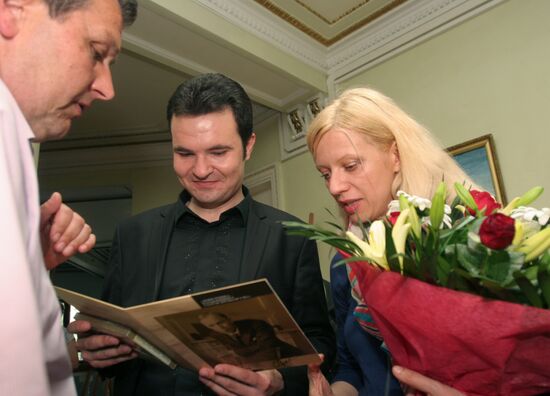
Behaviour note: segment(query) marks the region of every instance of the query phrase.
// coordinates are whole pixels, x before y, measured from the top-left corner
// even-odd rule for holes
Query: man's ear
[[[399,151],[397,145],[398,144],[394,141],[391,146],[389,151],[393,165],[393,171],[397,174],[400,170],[401,165],[400,162],[400,156]]]
[[[0,0],[0,35],[6,39],[10,39],[17,35],[19,28],[19,21],[22,14],[23,6],[24,1],[18,0]]]
[[[250,157],[255,143],[256,137],[255,133],[252,133],[247,142],[245,149],[245,158],[243,159],[248,160]]]

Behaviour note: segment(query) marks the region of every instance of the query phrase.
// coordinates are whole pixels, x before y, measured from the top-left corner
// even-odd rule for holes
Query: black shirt
[[[187,205],[191,197],[185,190],[180,195],[174,225],[167,252],[166,264],[161,284],[160,299],[170,298],[238,283],[240,266],[245,238],[247,220],[251,198],[247,190],[243,188],[245,198],[236,206],[222,213],[219,220],[210,223],[196,215]]]

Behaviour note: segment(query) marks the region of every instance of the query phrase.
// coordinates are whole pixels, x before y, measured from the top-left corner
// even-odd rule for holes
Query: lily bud
[[[405,252],[405,244],[408,233],[411,227],[411,224],[405,224],[406,221],[409,215],[410,209],[406,209],[401,212],[396,221],[392,229],[392,237],[396,251],[399,255],[398,259],[400,264],[400,271],[403,275],[403,258],[402,256]]]
[[[401,194],[403,195],[399,195],[398,200],[399,198],[400,210],[401,211],[403,211],[409,207],[409,203],[405,195]]]
[[[536,258],[545,252],[546,250],[550,249],[550,228],[545,228],[529,238],[524,241],[517,251],[526,254],[525,261],[526,263]]]
[[[456,181],[454,185],[456,193],[461,200],[466,206],[467,207],[472,209],[476,211],[476,213],[479,209],[474,199],[469,191],[461,184],[457,182]]]
[[[536,186],[528,191],[523,195],[520,197],[516,204],[516,207],[522,206],[526,206],[537,199],[543,192],[544,191],[543,187],[539,186]]]
[[[524,236],[524,226],[522,222],[517,220],[516,219],[514,224],[515,230],[515,232],[514,237],[512,241],[512,245],[518,245],[522,240]]]
[[[412,231],[416,238],[419,239],[421,238],[421,224],[415,207],[410,207],[410,212],[408,218],[408,223],[411,224]]]
[[[519,197],[515,197],[505,208],[500,211],[502,213],[508,216],[509,216],[511,212],[519,206],[518,203],[520,200],[520,198]]]
[[[446,194],[446,184],[443,182],[441,182],[438,187],[432,199],[432,203],[430,211],[430,220],[432,227],[432,229],[437,230],[440,226],[443,219],[444,213],[444,209]]]

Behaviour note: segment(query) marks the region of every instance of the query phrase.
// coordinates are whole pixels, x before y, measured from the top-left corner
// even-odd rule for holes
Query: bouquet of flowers
[[[391,202],[385,219],[375,221],[362,229],[362,237],[342,230],[337,224],[329,223],[334,229],[327,229],[300,223],[286,223],[289,232],[308,236],[336,247],[343,254],[350,269],[350,279],[356,280],[360,299],[367,309],[390,352],[395,363],[412,369],[471,395],[534,395],[550,391],[550,210],[526,207],[542,193],[542,187],[535,188],[503,208],[487,192],[469,191],[460,184],[455,184],[457,197],[450,206],[445,204],[446,188],[442,182],[431,200],[398,192],[399,199]]]

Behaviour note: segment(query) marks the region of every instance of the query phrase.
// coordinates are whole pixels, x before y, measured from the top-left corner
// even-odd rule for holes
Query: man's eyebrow
[[[189,153],[193,151],[182,146],[174,146],[173,149],[173,151],[184,152],[189,152]]]
[[[216,145],[211,147],[207,150],[209,151],[224,150],[228,150],[233,149],[233,147],[229,145]]]

